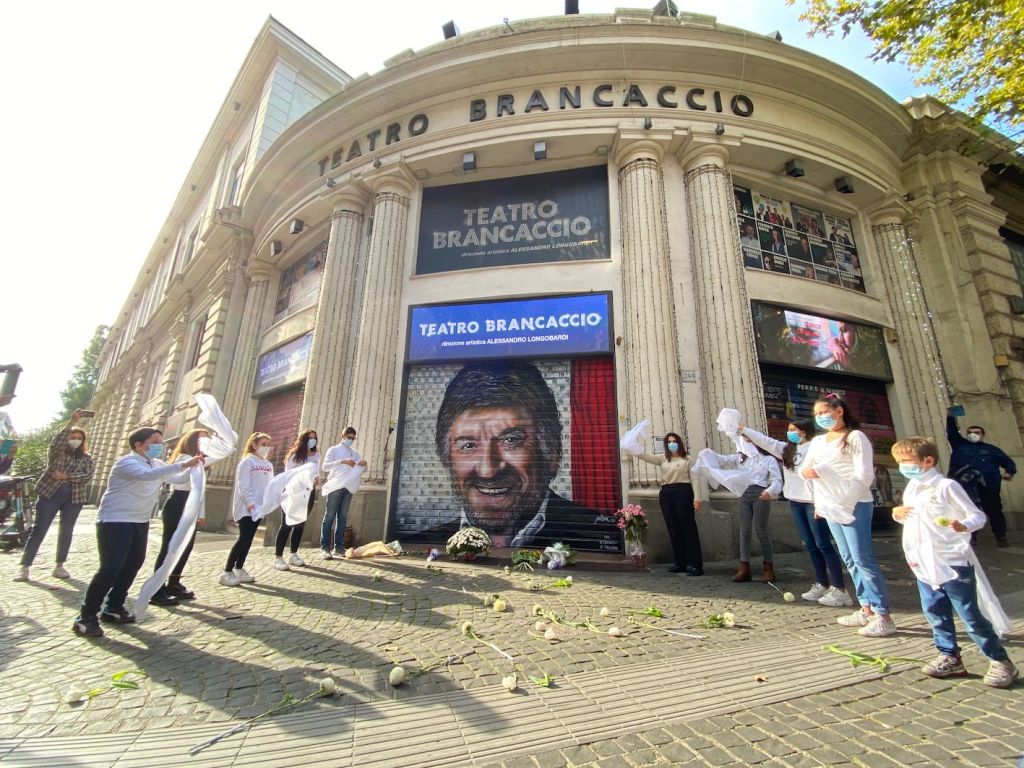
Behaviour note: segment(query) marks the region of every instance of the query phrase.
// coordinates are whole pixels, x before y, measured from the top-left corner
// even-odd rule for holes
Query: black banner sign
[[[521,264],[602,259],[609,259],[608,225],[609,215],[607,169],[604,165],[579,169],[424,189],[417,257],[417,275],[466,269]]]

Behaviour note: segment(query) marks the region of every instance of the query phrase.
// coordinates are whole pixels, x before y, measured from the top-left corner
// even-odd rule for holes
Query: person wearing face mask
[[[52,576],[66,580],[71,577],[64,566],[69,554],[76,520],[87,498],[87,485],[94,472],[93,458],[87,451],[86,432],[75,426],[83,414],[79,409],[74,411],[66,425],[54,436],[49,447],[47,467],[36,484],[37,499],[34,525],[25,545],[18,572],[13,581],[28,581],[30,568],[51,525],[59,512],[60,518],[56,562]]]
[[[112,468],[98,509],[96,527],[99,556],[99,568],[87,588],[80,612],[73,624],[73,631],[80,636],[93,637],[104,635],[97,619],[113,623],[132,623],[136,619],[123,604],[134,579],[145,560],[151,511],[155,505],[163,482],[182,482],[187,479],[189,469],[203,461],[203,455],[198,455],[180,464],[166,464],[159,459],[163,454],[163,433],[154,428],[140,428],[127,437],[131,451],[116,462]]]
[[[818,399],[814,405],[815,424],[826,433],[812,439],[799,474],[811,481],[815,502],[815,514],[826,519],[842,558],[853,581],[860,609],[850,616],[837,619],[840,625],[859,628],[857,633],[869,637],[886,637],[896,633],[896,627],[890,615],[890,603],[886,580],[874,555],[871,534],[874,500],[870,488],[873,477],[873,448],[870,440],[859,428],[860,422],[847,403],[839,395],[832,393]]]
[[[327,495],[325,516],[322,524],[320,544],[321,548],[320,555],[321,559],[329,560],[336,556],[341,557],[344,553],[343,538],[347,520],[347,512],[353,496],[358,490],[361,480],[361,472],[352,472],[355,467],[366,467],[367,463],[353,447],[357,434],[353,426],[348,426],[343,433],[341,442],[326,451],[322,468],[328,475],[323,487]]]
[[[939,678],[967,676],[957,642],[953,615],[958,614],[970,637],[989,660],[989,667],[982,683],[997,688],[1010,688],[1020,675],[999,638],[1012,630],[1012,625],[995,596],[970,545],[970,533],[985,525],[985,516],[959,484],[944,477],[937,468],[939,456],[935,442],[925,437],[910,437],[894,444],[890,452],[899,463],[899,470],[909,481],[903,495],[903,505],[893,509],[892,517],[903,526],[902,544],[908,562],[916,578],[922,609],[931,627],[939,656],[921,669],[928,676]]]
[[[265,492],[274,474],[273,466],[269,460],[271,437],[267,433],[255,432],[247,440],[245,453],[236,470],[232,504],[232,515],[239,529],[238,537],[229,554],[224,571],[219,578],[219,584],[226,586],[237,586],[242,583],[253,583],[256,579],[243,568],[262,516],[261,509]]]
[[[1010,481],[1016,473],[1015,463],[999,448],[984,441],[985,431],[981,426],[973,425],[968,427],[966,438],[960,434],[956,419],[951,408],[947,411],[947,435],[952,451],[949,476],[959,482],[983,510],[990,524],[998,546],[1003,547],[1010,546],[1006,537],[1007,527],[1001,499],[1001,484],[1003,480]]]
[[[637,454],[638,459],[661,467],[662,483],[659,493],[659,502],[669,535],[675,564],[667,570],[672,573],[686,572],[690,576],[703,576],[703,561],[698,529],[695,520],[695,512],[700,511],[702,502],[696,497],[690,475],[691,463],[682,439],[677,433],[669,432],[664,437],[664,455],[655,455],[644,452]]]
[[[289,526],[282,516],[282,523],[276,537],[274,567],[279,570],[288,570],[292,566],[301,567],[307,563],[297,554],[302,538],[305,521]],[[285,471],[294,470],[308,463],[318,466],[320,461],[320,453],[317,448],[318,438],[315,430],[308,429],[300,432],[296,439],[287,452],[285,462]],[[316,498],[315,489],[310,492],[307,507],[307,515],[312,509]],[[291,536],[291,554],[288,561],[284,560],[283,555],[285,546]],[[315,485],[319,485],[319,475],[316,476]]]
[[[816,580],[809,590],[801,595],[802,599],[831,607],[848,607],[853,603],[845,588],[841,560],[833,546],[827,521],[815,516],[811,482],[800,476],[799,469],[804,463],[809,445],[809,437],[813,437],[815,430],[814,421],[800,418],[788,424],[786,442],[779,441],[750,428],[743,428],[742,433],[756,445],[782,461],[784,482],[783,494],[789,501],[794,522],[812,564]]]

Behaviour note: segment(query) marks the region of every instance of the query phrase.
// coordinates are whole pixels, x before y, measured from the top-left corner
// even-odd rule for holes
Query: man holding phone
[[[998,546],[1005,547],[1009,545],[1006,537],[1007,527],[1000,494],[1002,480],[1010,481],[1016,473],[1015,463],[1000,448],[984,441],[985,429],[976,425],[968,426],[965,437],[960,434],[956,418],[965,414],[962,406],[953,406],[947,410],[947,435],[952,451],[949,476],[958,481],[983,510],[987,516]]]

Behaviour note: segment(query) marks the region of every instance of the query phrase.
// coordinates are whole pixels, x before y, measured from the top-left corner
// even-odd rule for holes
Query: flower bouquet
[[[559,542],[547,547],[543,552],[543,560],[549,570],[559,569],[573,564],[577,553],[569,546]]]
[[[626,545],[626,551],[635,566],[639,568],[646,567],[647,557],[643,542],[648,523],[645,513],[639,505],[633,504],[629,504],[616,512],[617,525],[624,534]]]
[[[476,527],[468,526],[462,528],[450,537],[446,545],[447,553],[452,560],[458,559],[459,555],[464,555],[467,561],[474,559],[479,554],[489,554],[491,547],[491,540],[486,532]]]
[[[538,550],[527,550],[515,550],[511,556],[512,569],[523,571],[533,571],[535,566],[539,566],[543,558],[542,553]]]

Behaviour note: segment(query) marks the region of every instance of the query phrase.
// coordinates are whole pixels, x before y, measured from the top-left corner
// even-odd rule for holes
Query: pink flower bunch
[[[617,524],[620,529],[626,532],[627,535],[636,538],[642,531],[646,530],[648,524],[646,516],[643,510],[639,505],[633,504],[629,504],[616,512]]]

